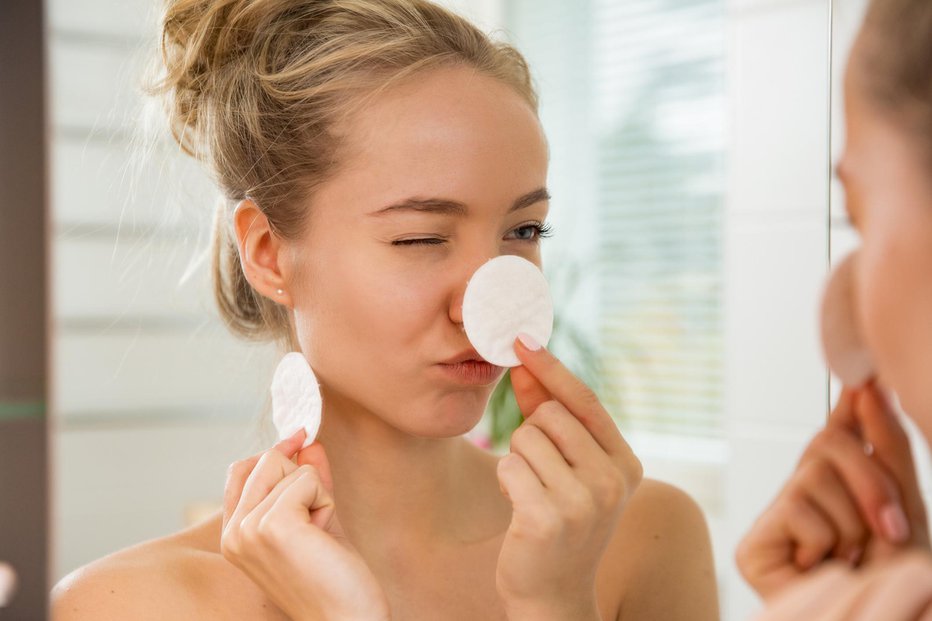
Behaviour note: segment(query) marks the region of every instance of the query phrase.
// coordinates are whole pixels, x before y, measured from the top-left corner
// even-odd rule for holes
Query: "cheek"
[[[422,334],[425,323],[434,319],[441,296],[441,286],[436,274],[422,266],[403,260],[399,261],[386,258],[384,254],[356,252],[345,256],[329,277],[332,291],[340,291],[333,301],[332,312],[343,317],[347,328],[356,331],[363,331],[384,342],[403,346],[418,334]]]
[[[924,377],[932,365],[932,251],[932,231],[905,218],[878,218],[873,222],[864,239],[858,277],[858,302],[860,318],[867,343],[875,358],[881,379],[899,394],[907,411],[927,410],[932,403],[932,391],[927,389]]]

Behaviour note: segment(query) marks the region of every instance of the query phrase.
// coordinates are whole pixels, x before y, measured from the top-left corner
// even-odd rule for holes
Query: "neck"
[[[393,549],[450,544],[476,543],[490,539],[505,529],[511,506],[499,494],[495,466],[496,458],[468,442],[463,436],[444,438],[417,437],[393,427],[381,418],[339,395],[327,394],[324,402],[326,407],[318,437],[326,449],[334,481],[334,497],[340,521],[349,538],[364,555],[367,551],[379,554],[389,546]],[[490,514],[501,518],[489,522]]]

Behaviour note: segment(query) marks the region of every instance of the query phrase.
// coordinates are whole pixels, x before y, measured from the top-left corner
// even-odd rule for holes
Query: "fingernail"
[[[849,564],[853,567],[857,565],[861,558],[863,554],[863,550],[860,548],[855,548],[848,553],[847,558]]]
[[[883,508],[880,515],[882,527],[888,539],[893,542],[902,542],[908,539],[909,535],[909,525],[903,510],[895,503],[891,503]]]
[[[524,346],[526,348],[531,351],[535,351],[540,350],[541,346],[534,338],[527,334],[522,332],[518,334],[518,338]]]

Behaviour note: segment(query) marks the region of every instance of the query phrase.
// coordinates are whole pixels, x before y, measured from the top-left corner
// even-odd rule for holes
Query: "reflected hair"
[[[857,66],[869,100],[885,115],[911,134],[932,169],[932,0],[872,0],[867,10],[858,47]]]
[[[525,58],[509,44],[493,40],[464,18],[427,0],[169,0],[163,10],[157,72],[146,84],[146,93],[161,98],[173,138],[184,152],[204,163],[224,197],[215,214],[211,243],[213,289],[222,319],[235,335],[252,340],[278,342],[284,351],[300,350],[288,309],[253,290],[242,270],[231,216],[237,202],[249,197],[269,220],[273,234],[287,241],[301,238],[311,218],[309,206],[314,190],[337,172],[341,159],[340,124],[371,97],[395,81],[427,69],[453,65],[466,66],[511,86],[537,112],[538,101]]]

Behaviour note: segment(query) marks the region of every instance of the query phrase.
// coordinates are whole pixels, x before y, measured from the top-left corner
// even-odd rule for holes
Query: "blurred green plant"
[[[557,357],[578,377],[585,383],[604,401],[609,392],[618,389],[604,371],[605,366],[599,349],[586,334],[571,321],[566,308],[558,305],[557,300],[570,301],[582,279],[580,275],[581,267],[578,263],[559,262],[563,267],[561,271],[547,278],[551,285],[551,293],[555,302],[553,332],[547,347]],[[509,370],[493,392],[486,409],[489,422],[489,442],[493,451],[498,452],[507,447],[512,434],[524,420],[514,396]]]

